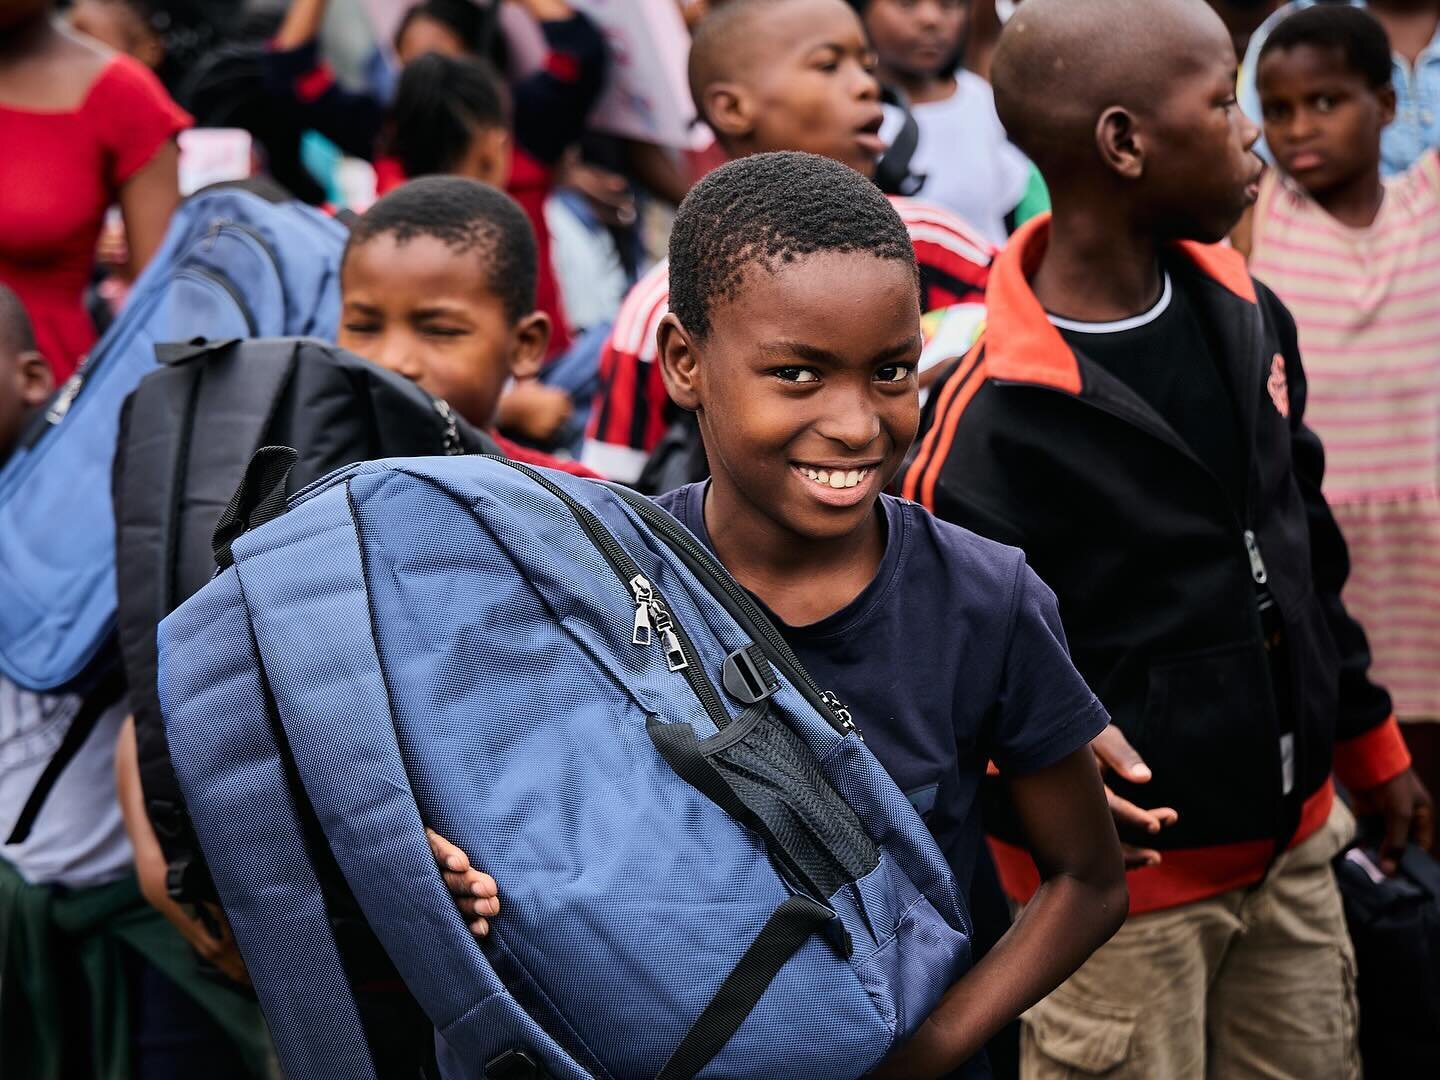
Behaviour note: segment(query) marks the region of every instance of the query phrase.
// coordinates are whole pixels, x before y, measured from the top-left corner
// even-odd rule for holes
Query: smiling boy
[[[851,714],[885,770],[920,809],[966,896],[981,833],[975,797],[989,760],[1002,768],[1044,877],[1034,902],[995,947],[953,986],[910,1042],[896,1049],[873,1077],[988,1076],[981,1049],[990,1037],[1074,969],[1123,919],[1126,904],[1120,851],[1089,745],[1108,717],[1069,661],[1052,595],[1018,552],[938,521],[916,504],[883,495],[915,433],[919,410],[916,368],[921,347],[918,275],[913,248],[901,218],[875,187],[855,171],[811,154],[759,154],[721,167],[694,188],[680,208],[671,237],[672,308],[659,329],[658,358],[671,397],[698,418],[713,479],[680,489],[660,499],[765,607],[806,668]],[[494,881],[468,869],[464,855],[438,838],[431,840],[463,912],[475,921],[498,916]]]

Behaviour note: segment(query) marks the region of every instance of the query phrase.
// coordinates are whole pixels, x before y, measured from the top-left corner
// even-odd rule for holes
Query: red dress
[[[94,267],[96,246],[107,209],[116,202],[121,187],[191,121],[150,70],[125,55],[112,57],[76,110],[60,112],[31,111],[0,104],[0,282],[15,291],[33,322],[37,343],[60,381],[68,378],[95,340],[95,329],[84,307],[84,291]]]

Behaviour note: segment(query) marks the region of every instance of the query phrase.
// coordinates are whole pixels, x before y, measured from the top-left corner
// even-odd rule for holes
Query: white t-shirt
[[[1003,218],[1017,206],[1026,191],[1030,170],[1028,159],[1009,142],[995,109],[991,85],[972,72],[962,70],[956,73],[957,89],[948,99],[911,106],[919,129],[918,144],[909,169],[926,177],[916,197],[952,210],[993,243],[1004,244],[1007,235]],[[888,106],[881,136],[888,144],[902,124],[901,112]]]
[[[66,766],[45,801],[25,843],[4,845],[39,777],[57,749],[81,704],[77,695],[43,695],[26,691],[0,676],[0,857],[13,864],[31,884],[57,884],[76,889],[105,884],[125,876],[134,861],[118,804],[114,775],[114,749],[119,729],[129,711],[123,699],[105,712],[74,758]]]

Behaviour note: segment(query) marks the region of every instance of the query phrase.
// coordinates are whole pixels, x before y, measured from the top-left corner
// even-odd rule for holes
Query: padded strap
[[[280,515],[286,507],[286,481],[298,457],[297,451],[289,447],[266,446],[257,450],[251,459],[241,482],[217,523],[213,539],[213,548],[217,565],[224,570],[235,562],[231,549],[233,542],[246,532]]]
[[[87,694],[58,747],[38,779],[18,817],[6,844],[19,844],[27,839],[42,807],[66,767],[79,751],[104,713],[121,698],[125,685],[123,675],[115,669]]]
[[[919,143],[919,129],[906,96],[896,88],[886,86],[882,90],[882,100],[903,112],[903,124],[876,166],[875,183],[885,194],[912,197],[920,191],[926,179],[925,174],[913,174],[909,168]]]
[[[749,1015],[786,962],[801,948],[814,932],[829,923],[835,914],[831,910],[802,895],[791,895],[776,909],[686,1034],[658,1075],[657,1080],[691,1080],[719,1053]]]

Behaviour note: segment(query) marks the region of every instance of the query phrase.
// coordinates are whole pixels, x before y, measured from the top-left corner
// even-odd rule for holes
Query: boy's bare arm
[[[1087,747],[1040,771],[1008,781],[1011,797],[1030,841],[1030,849],[1044,881],[1013,926],[979,964],[949,989],[937,1008],[908,1042],[896,1049],[870,1076],[910,1080],[944,1076],[975,1055],[993,1035],[1068,977],[1122,925],[1129,908],[1120,846],[1091,750]]]

